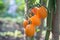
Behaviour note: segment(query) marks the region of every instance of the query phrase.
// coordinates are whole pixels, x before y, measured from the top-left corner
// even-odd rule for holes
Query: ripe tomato
[[[26,26],[25,31],[26,36],[30,37],[34,36],[35,32],[35,28],[33,24],[30,24]]]
[[[42,25],[41,24],[41,19],[39,19],[37,15],[32,16],[30,19],[29,19],[33,25],[38,26]]]
[[[28,20],[24,20],[23,22],[23,26],[25,29],[28,24]]]

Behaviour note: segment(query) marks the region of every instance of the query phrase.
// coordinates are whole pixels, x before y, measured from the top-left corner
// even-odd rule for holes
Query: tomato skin
[[[43,19],[47,17],[47,9],[43,6],[39,7],[40,8],[36,7],[35,7],[31,10],[33,14],[37,15],[39,18]]]
[[[23,22],[23,26],[25,29],[28,24],[28,20],[24,20]]]
[[[38,26],[42,25],[41,24],[41,19],[39,19],[37,15],[32,16],[30,19],[29,19],[33,25]]]
[[[32,11],[32,13],[36,15],[38,13],[39,9],[38,7],[34,7],[31,11]]]
[[[39,9],[40,17],[44,19],[45,18],[47,17],[47,9],[43,6],[42,5]]]
[[[26,26],[25,31],[26,36],[30,37],[34,36],[35,32],[35,28],[33,24],[30,24]]]

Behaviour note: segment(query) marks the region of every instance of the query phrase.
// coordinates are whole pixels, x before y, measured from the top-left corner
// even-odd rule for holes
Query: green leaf
[[[40,29],[36,29],[36,32],[40,32]]]

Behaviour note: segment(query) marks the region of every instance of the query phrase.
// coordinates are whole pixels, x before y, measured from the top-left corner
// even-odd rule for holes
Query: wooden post
[[[60,25],[59,27],[60,23],[60,0],[56,0],[56,14],[53,15],[53,25],[52,29],[53,27],[52,32],[52,40],[59,40],[59,29]]]

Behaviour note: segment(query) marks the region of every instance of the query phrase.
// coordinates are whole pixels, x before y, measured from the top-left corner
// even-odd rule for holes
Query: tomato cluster
[[[35,28],[36,26],[40,26],[41,24],[41,19],[45,19],[47,16],[47,11],[45,7],[43,6],[39,7],[35,7],[31,9],[31,12],[35,15],[33,16],[27,20],[24,20],[23,25],[25,29],[25,32],[26,36],[30,37],[34,36],[35,32]]]

